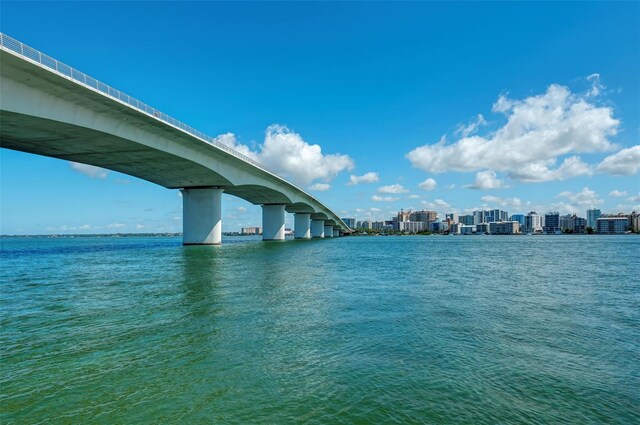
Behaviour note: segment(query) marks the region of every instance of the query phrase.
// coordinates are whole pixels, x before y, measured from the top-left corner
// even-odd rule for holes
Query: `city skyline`
[[[29,4],[3,3],[2,31],[182,120],[246,154],[313,194],[342,216],[384,220],[400,208],[464,214],[477,209],[501,208],[520,213],[556,211],[584,215],[590,207],[609,213],[640,211],[640,98],[640,55],[630,37],[640,8],[638,4],[527,5],[525,17],[522,5],[450,5],[432,4],[378,5],[336,4],[272,5],[190,4],[187,8],[172,4],[122,4],[124,21],[149,15],[142,33],[132,26],[116,33],[108,31],[112,23],[103,4],[81,4],[64,11],[54,4],[44,4],[40,15],[24,13]],[[2,234],[173,232],[183,229],[180,193],[111,171],[2,149],[0,153]],[[226,195],[223,200],[224,232],[260,225],[260,207]],[[217,25],[194,29],[180,23],[180,16],[193,14],[214,17]],[[538,37],[517,28],[544,18],[548,31]],[[439,33],[453,34],[462,28],[479,33],[478,41],[454,36],[444,41]],[[237,28],[225,23],[225,17],[235,22],[241,13],[247,22]],[[171,37],[160,36],[167,24],[176,28]],[[331,32],[323,25],[327,19],[333,23]],[[293,217],[287,216],[286,227],[293,227]],[[269,18],[287,25],[269,25]],[[527,55],[517,54],[523,45]]]

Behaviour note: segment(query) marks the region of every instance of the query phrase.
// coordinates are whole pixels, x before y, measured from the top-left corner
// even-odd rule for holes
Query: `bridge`
[[[97,166],[134,176],[168,188],[181,190],[183,201],[183,244],[220,244],[222,232],[221,196],[223,192],[262,206],[263,240],[285,240],[285,213],[294,213],[294,234],[297,239],[332,237],[347,233],[351,230],[336,214],[314,197],[266,169],[261,164],[189,126],[159,111],[0,32],[0,147]]]

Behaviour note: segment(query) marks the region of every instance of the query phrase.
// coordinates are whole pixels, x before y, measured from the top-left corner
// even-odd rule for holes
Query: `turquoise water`
[[[0,423],[24,423],[457,423],[640,423],[640,325],[639,238],[634,236],[476,237],[419,237],[362,237],[270,243],[244,238],[227,238],[222,247],[182,247],[178,238],[2,238],[1,243]]]

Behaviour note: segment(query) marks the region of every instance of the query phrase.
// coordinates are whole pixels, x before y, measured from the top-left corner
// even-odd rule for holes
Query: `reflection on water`
[[[629,253],[639,251],[640,241],[637,237],[397,237],[353,238],[265,243],[253,238],[229,238],[222,247],[183,247],[177,238],[2,239],[1,257],[1,423],[186,422],[432,423],[638,422],[640,379],[635,366],[640,355],[640,288]]]

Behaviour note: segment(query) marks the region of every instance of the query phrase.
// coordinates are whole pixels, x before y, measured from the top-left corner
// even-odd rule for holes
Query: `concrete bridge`
[[[175,119],[0,32],[0,147],[93,165],[131,175],[171,189],[180,189],[183,196],[183,244],[220,244],[222,231],[221,196],[223,192],[262,206],[263,240],[285,240],[285,212],[294,213],[295,237],[301,239],[332,237],[351,231],[346,224],[332,211],[311,195],[269,171],[252,159]]]

